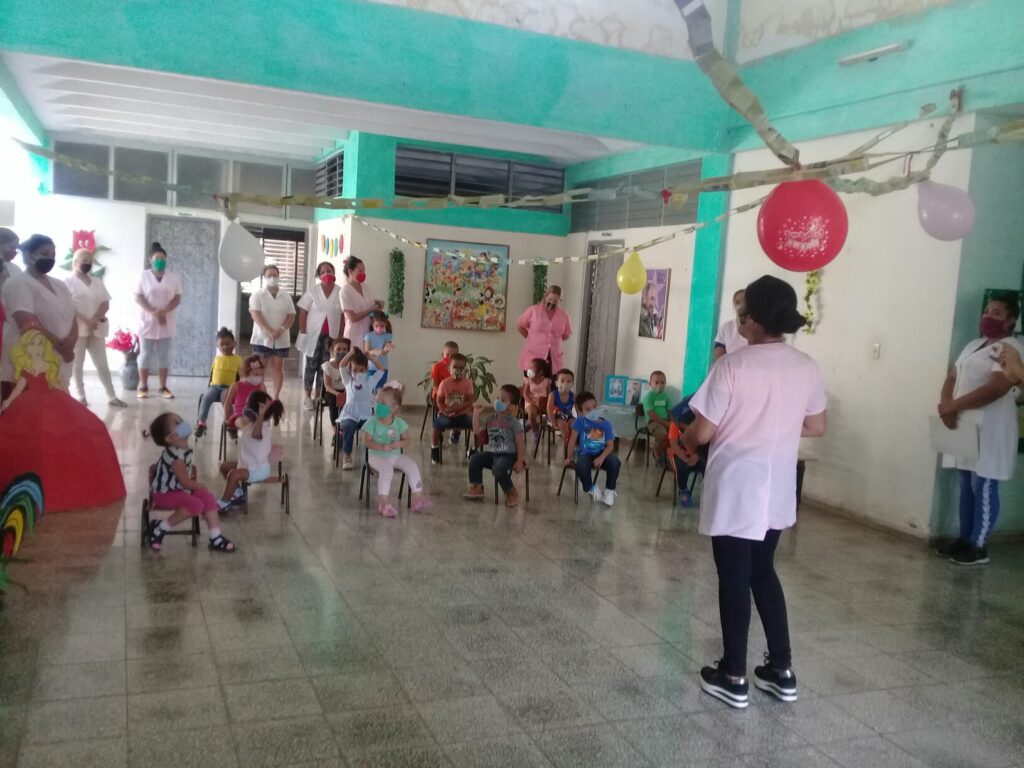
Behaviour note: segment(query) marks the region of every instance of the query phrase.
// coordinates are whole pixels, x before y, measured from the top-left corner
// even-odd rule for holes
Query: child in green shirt
[[[367,449],[370,467],[378,473],[378,513],[387,518],[393,518],[398,514],[389,497],[391,483],[396,468],[405,474],[412,492],[412,512],[421,512],[433,505],[424,493],[420,470],[412,459],[402,453],[402,449],[409,444],[409,424],[397,415],[403,400],[403,388],[400,382],[395,381],[387,384],[380,391],[372,415],[361,428]]]
[[[658,466],[664,466],[668,432],[670,424],[669,415],[671,405],[669,397],[665,392],[666,380],[665,374],[661,370],[656,370],[651,373],[649,380],[650,388],[644,396],[642,402],[645,416],[648,421],[648,429],[652,438],[652,444],[651,449],[655,456]]]

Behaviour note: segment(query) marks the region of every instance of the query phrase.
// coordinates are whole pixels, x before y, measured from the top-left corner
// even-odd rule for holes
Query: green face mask
[[[154,259],[152,262],[152,267],[154,271],[161,272],[165,270],[167,261],[164,259]]]
[[[391,415],[392,410],[390,405],[383,403],[377,403],[374,407],[374,411],[377,418],[386,418]]]

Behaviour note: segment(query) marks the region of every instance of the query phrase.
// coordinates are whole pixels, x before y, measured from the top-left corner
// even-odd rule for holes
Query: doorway
[[[168,256],[168,269],[178,274],[182,282],[182,299],[176,311],[176,334],[171,345],[170,374],[177,376],[208,376],[215,343],[219,297],[219,259],[220,225],[216,220],[149,215],[147,230],[147,244],[157,240],[166,249]]]
[[[601,401],[605,377],[615,373],[616,353],[620,300],[620,294],[616,282],[616,275],[623,262],[623,253],[614,256],[587,262],[582,305],[584,309],[580,333],[581,340],[577,370],[577,391],[591,390]],[[594,256],[609,248],[623,248],[624,240],[596,240],[587,242],[587,256]]]

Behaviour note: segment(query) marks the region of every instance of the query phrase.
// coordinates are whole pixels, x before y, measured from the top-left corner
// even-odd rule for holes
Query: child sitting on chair
[[[671,419],[668,435],[668,454],[675,473],[679,505],[685,508],[692,507],[692,500],[689,488],[689,480],[691,473],[705,473],[709,447],[705,445],[701,446],[695,454],[690,452],[683,446],[683,436],[687,428],[695,419],[695,414],[689,407],[690,396],[688,396],[670,411]]]
[[[642,402],[644,414],[648,421],[647,428],[651,436],[652,445],[648,447],[653,453],[659,466],[665,466],[665,455],[666,443],[669,427],[671,422],[669,418],[670,401],[668,396],[665,392],[666,380],[665,374],[658,369],[651,373],[649,380],[650,388],[644,396]]]
[[[409,444],[408,423],[398,415],[403,400],[403,386],[400,382],[394,381],[387,384],[380,390],[372,415],[362,427],[370,467],[378,473],[378,513],[386,518],[394,518],[398,512],[390,502],[390,487],[396,469],[404,473],[409,484],[412,495],[411,510],[419,513],[433,505],[424,494],[420,470],[414,460],[401,452]]]
[[[371,313],[371,332],[364,335],[363,342],[364,352],[370,355],[369,373],[374,375],[379,369],[382,373],[376,384],[376,392],[388,381],[388,353],[394,349],[393,336],[387,316],[383,311],[378,310]]]
[[[201,515],[205,517],[209,532],[209,548],[214,551],[235,552],[235,547],[221,532],[219,514],[228,504],[218,501],[208,489],[194,478],[192,471],[192,451],[187,440],[192,433],[192,426],[176,414],[168,412],[157,417],[142,434],[164,449],[157,464],[151,485],[152,503],[155,508],[176,510],[165,520],[151,520],[147,534],[150,549],[160,551],[164,536],[187,518]]]
[[[592,496],[595,501],[599,501],[610,507],[614,505],[616,494],[616,485],[621,466],[619,458],[614,454],[615,438],[613,427],[609,421],[603,418],[591,418],[590,414],[597,408],[598,404],[595,396],[589,392],[581,392],[576,399],[576,405],[579,415],[572,425],[573,432],[570,438],[565,466],[570,468],[575,462],[575,471],[584,491]],[[603,493],[592,477],[593,469],[604,469],[606,476],[605,489]],[[572,454],[578,446],[578,454],[574,461]]]
[[[214,403],[221,402],[226,392],[239,378],[239,374],[242,364],[242,358],[235,353],[236,340],[231,330],[223,326],[216,335],[218,353],[211,365],[211,373],[208,387],[201,400],[197,424],[194,437],[199,438],[205,434],[209,412]]]
[[[236,438],[238,433],[236,423],[242,415],[249,397],[255,391],[266,392],[263,374],[264,370],[262,359],[259,355],[251,355],[242,362],[242,378],[228,389],[224,400],[226,415],[225,422],[228,433],[232,438]]]
[[[322,377],[324,396],[330,416],[330,420],[332,424],[336,423],[340,410],[346,402],[346,392],[342,376],[342,370],[341,361],[347,356],[351,349],[351,341],[346,338],[340,338],[335,340],[331,346],[330,358],[322,364]]]
[[[240,433],[239,448],[239,458],[237,462],[223,462],[219,470],[226,481],[225,489],[220,501],[223,507],[242,497],[240,489],[243,483],[253,484],[267,481],[280,482],[281,476],[270,477],[273,449],[270,426],[266,422],[271,419],[274,426],[278,425],[283,416],[283,406],[280,401],[272,399],[267,392],[255,391],[250,394],[242,415],[236,423]]]
[[[515,385],[507,384],[501,387],[492,412],[485,417],[483,405],[474,406],[473,427],[475,433],[486,432],[487,440],[482,451],[473,454],[469,462],[469,487],[463,497],[469,500],[482,500],[485,496],[483,481],[483,470],[489,467],[504,492],[507,507],[517,506],[519,497],[510,475],[512,471],[524,471],[526,467],[526,454],[522,423],[518,414],[519,390]]]
[[[444,429],[468,430],[473,429],[473,420],[471,415],[475,398],[474,382],[468,377],[468,360],[463,354],[456,353],[451,356],[450,377],[441,382],[436,397],[438,414],[433,423],[431,450],[431,464],[438,464],[441,460],[441,445]]]
[[[547,412],[548,422],[561,434],[563,441],[563,448],[568,446],[572,431],[572,424],[575,418],[574,410],[575,404],[575,397],[573,392],[574,374],[571,370],[562,369],[555,375],[555,388],[548,397],[547,406]]]
[[[337,419],[342,435],[342,469],[347,471],[354,470],[353,452],[355,436],[372,414],[374,390],[382,373],[379,366],[374,374],[367,373],[370,358],[376,357],[373,353],[366,354],[357,348],[353,348],[340,362],[341,374],[346,393],[346,401]]]
[[[541,420],[547,409],[548,398],[551,391],[552,384],[547,361],[540,358],[534,358],[526,372],[522,388],[522,395],[530,428],[533,432],[534,441],[539,442],[541,435]]]

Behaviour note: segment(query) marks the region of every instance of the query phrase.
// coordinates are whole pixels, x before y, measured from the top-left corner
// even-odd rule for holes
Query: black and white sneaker
[[[981,548],[970,547],[949,558],[952,563],[961,566],[970,566],[986,564],[989,560],[986,548]]]
[[[952,558],[971,548],[970,543],[964,539],[959,538],[954,541],[936,549],[934,551],[937,556],[943,558]]]
[[[431,464],[434,465],[441,463],[441,446],[432,446],[430,454],[431,460]]]
[[[770,666],[768,657],[766,653],[764,666],[754,667],[754,683],[757,688],[771,695],[784,702],[796,702],[798,698],[796,677],[791,669],[779,670]]]
[[[734,708],[741,709],[747,708],[749,703],[749,685],[746,677],[730,677],[721,670],[722,661],[717,661],[715,667],[704,667],[700,673],[700,686],[704,692],[720,700]]]

